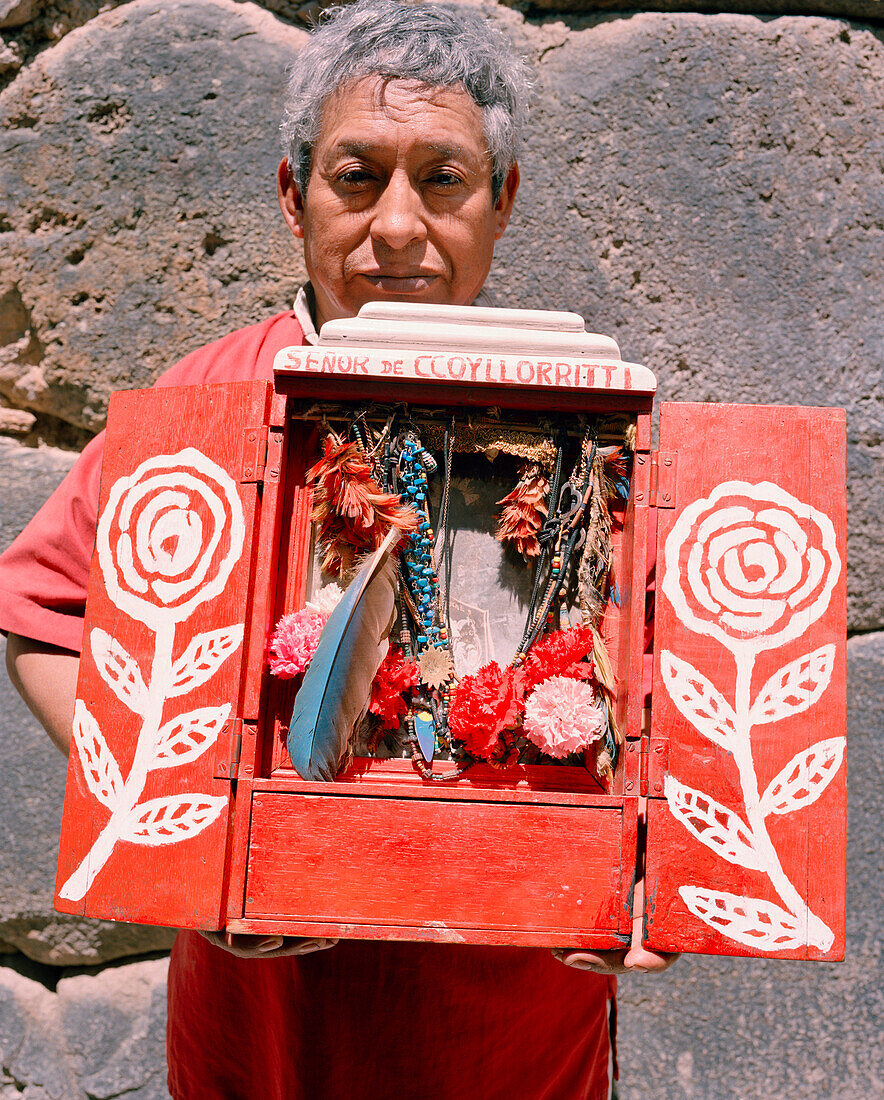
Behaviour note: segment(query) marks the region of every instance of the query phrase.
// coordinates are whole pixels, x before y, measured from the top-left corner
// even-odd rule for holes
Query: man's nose
[[[425,240],[427,234],[422,197],[405,172],[395,171],[375,203],[371,225],[372,239],[382,242],[392,249],[401,250],[413,242]]]

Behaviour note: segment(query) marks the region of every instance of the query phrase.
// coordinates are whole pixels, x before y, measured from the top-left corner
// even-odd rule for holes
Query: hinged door
[[[243,686],[243,648],[255,586],[270,582],[254,569],[254,537],[262,498],[243,446],[254,446],[243,427],[266,431],[271,390],[267,381],[123,392],[112,397],[105,448],[96,543],[92,563],[60,848],[56,906],[63,912],[185,927],[220,928],[232,789],[228,778]]]
[[[661,409],[660,452],[677,459],[667,507],[658,509],[657,582],[652,720],[647,769],[648,811],[645,942],[651,949],[809,959],[833,959],[843,956],[845,891],[845,610],[844,547],[845,419],[843,410],[707,404],[667,404]]]

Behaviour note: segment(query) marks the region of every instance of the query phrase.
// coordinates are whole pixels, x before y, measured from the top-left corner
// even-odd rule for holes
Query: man
[[[277,173],[282,216],[302,245],[310,281],[291,311],[232,335],[185,358],[157,384],[168,385],[272,376],[273,355],[283,346],[314,341],[316,329],[329,319],[354,315],[366,301],[383,300],[472,304],[488,275],[495,243],[506,229],[519,183],[516,148],[528,91],[526,72],[502,33],[476,13],[437,5],[405,6],[393,0],[362,0],[328,17],[297,60],[283,127],[288,152]],[[592,955],[523,949],[380,943],[182,933],[175,944],[169,974],[169,1082],[175,1098],[408,1098],[603,1098],[609,1094],[608,1001],[617,969],[664,969],[670,960],[640,950]],[[69,745],[85,590],[98,500],[101,439],[89,445],[69,478],[0,561],[0,586],[5,592],[0,626],[9,631],[8,660],[11,676],[34,713],[65,752]]]

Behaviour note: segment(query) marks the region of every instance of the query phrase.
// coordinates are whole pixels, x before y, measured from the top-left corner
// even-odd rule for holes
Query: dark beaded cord
[[[428,473],[436,472],[437,464],[431,453],[422,447],[416,432],[409,427],[400,439],[393,435],[392,425],[389,421],[384,451],[384,477],[387,490],[398,491],[403,502],[411,505],[420,517],[418,530],[409,536],[397,570],[402,601],[400,612],[400,641],[407,656],[413,660],[430,648],[440,648],[451,654],[450,638],[439,597],[439,583],[434,551],[438,536],[434,535],[430,519]],[[425,780],[446,781],[456,778],[475,764],[472,759],[464,761],[451,771],[438,773],[424,760],[415,728],[414,711],[411,707],[406,714],[406,742],[409,746],[413,764]],[[437,741],[451,745],[447,722],[450,690],[447,685],[428,697],[416,696],[413,702],[431,712]],[[446,522],[450,474],[450,454],[446,447],[446,466],[440,520]]]

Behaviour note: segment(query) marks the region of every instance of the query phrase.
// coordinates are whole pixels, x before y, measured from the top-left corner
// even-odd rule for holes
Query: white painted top
[[[375,302],[364,305],[356,317],[328,321],[321,328],[317,345],[286,347],[276,354],[273,371],[283,374],[359,375],[447,382],[649,393],[656,392],[656,381],[652,372],[642,365],[622,362],[617,343],[609,337],[586,332],[583,318],[571,312],[387,302]]]

